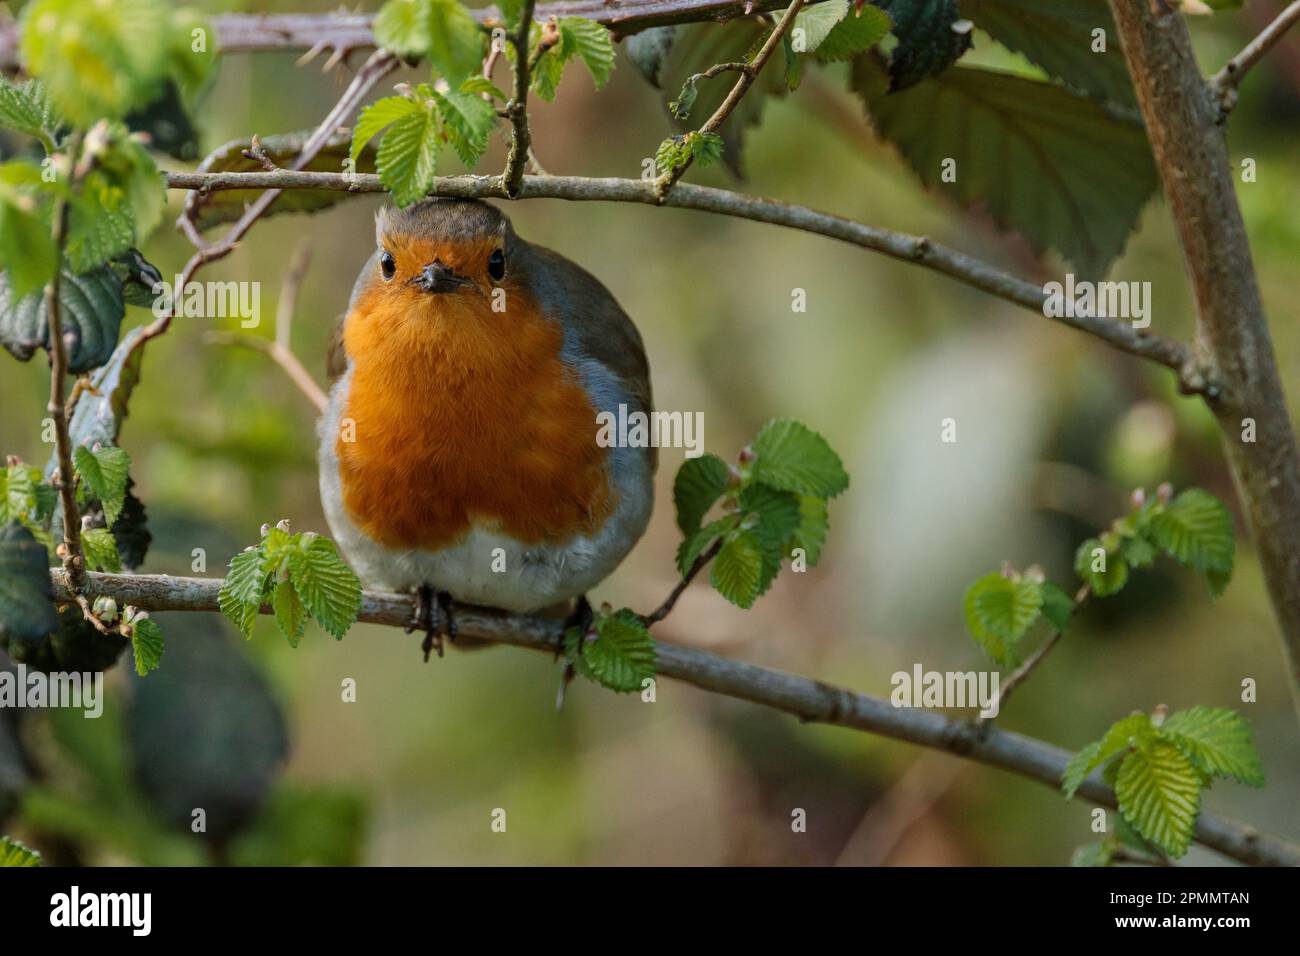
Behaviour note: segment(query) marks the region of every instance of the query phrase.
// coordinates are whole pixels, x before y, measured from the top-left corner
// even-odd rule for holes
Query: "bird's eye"
[[[394,257],[389,251],[384,251],[380,258],[380,265],[382,274],[385,280],[391,280],[396,271],[396,262]]]
[[[504,252],[500,249],[496,249],[490,255],[488,261],[488,273],[493,280],[498,281],[504,278],[506,267]]]

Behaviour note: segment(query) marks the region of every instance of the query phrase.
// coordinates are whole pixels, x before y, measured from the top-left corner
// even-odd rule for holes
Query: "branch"
[[[657,673],[708,691],[792,714],[807,722],[831,724],[901,740],[1017,773],[1057,789],[1071,753],[1038,740],[995,728],[988,728],[923,709],[894,707],[887,701],[803,677],[671,644],[656,643]],[[223,580],[159,575],[118,575],[91,573],[88,587],[93,594],[114,597],[119,606],[131,605],[149,611],[219,611],[218,596]],[[458,635],[554,653],[562,640],[563,620],[513,614],[459,605],[455,611]],[[1300,846],[1235,821],[1202,811],[1196,823],[1197,841],[1243,863],[1266,865],[1300,865]],[[413,618],[416,600],[410,595],[365,591],[357,621],[405,628]],[[1114,808],[1116,797],[1095,772],[1077,791],[1092,802]],[[51,569],[55,600],[72,599],[65,571]]]
[[[1030,677],[1033,672],[1064,635],[1063,630],[1053,627],[1052,632],[1039,646],[1006,680],[1002,681],[998,701],[998,713],[1000,714],[1003,707],[1015,689]],[[1076,613],[1087,601],[1091,595],[1091,588],[1085,584],[1074,596],[1074,605],[1072,613]]]
[[[1182,249],[1197,305],[1199,349],[1206,355],[1219,389],[1208,403],[1216,417],[1283,638],[1296,706],[1300,710],[1300,548],[1295,539],[1300,525],[1300,457],[1276,363],[1222,128],[1218,126],[1218,108],[1197,67],[1188,30],[1181,16],[1154,12],[1148,0],[1109,0]],[[1247,419],[1254,425],[1253,441],[1242,440]]]
[[[804,4],[804,0],[793,0],[752,61],[740,70],[735,84],[713,114],[698,131],[699,134],[715,134],[726,121],[781,43],[783,38],[792,26],[797,15]],[[693,161],[689,155],[684,162],[670,169],[656,181],[657,193],[661,198],[667,194],[691,166]],[[730,69],[734,64],[719,64],[716,69]]]
[[[1226,116],[1236,106],[1237,90],[1247,74],[1282,37],[1289,28],[1300,20],[1300,0],[1296,0],[1285,9],[1239,53],[1228,62],[1210,81],[1211,88],[1219,102],[1222,118]]]
[[[527,113],[527,104],[531,70],[536,64],[530,61],[528,48],[535,4],[535,0],[524,0],[517,29],[509,35],[508,40],[515,52],[514,65],[514,89],[512,98],[504,107],[513,129],[505,170],[502,175],[502,188],[506,195],[512,198],[518,194],[530,154],[531,142]],[[558,40],[558,33],[553,23],[540,42],[537,54],[539,60]]]
[[[1047,296],[1042,287],[924,237],[891,231],[795,205],[711,187],[679,183],[660,203],[653,181],[562,176],[524,177],[517,198],[549,198],[577,201],[629,202],[691,209],[781,226],[826,236],[925,267],[1042,315]],[[1191,349],[1182,343],[1110,318],[1075,316],[1052,319],[1101,339],[1118,349],[1170,368],[1176,373],[1184,393],[1206,393],[1214,387],[1201,370]],[[169,188],[208,190],[304,188],[366,193],[385,191],[376,175],[285,171],[234,173],[167,172]],[[506,199],[499,177],[454,176],[437,178],[429,195]]]

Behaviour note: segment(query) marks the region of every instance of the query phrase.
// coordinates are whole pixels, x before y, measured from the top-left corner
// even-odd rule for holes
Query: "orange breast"
[[[584,389],[559,358],[562,330],[542,318],[522,290],[511,291],[509,313],[492,313],[487,298],[456,294],[431,295],[378,287],[361,297],[347,323],[344,343],[354,368],[344,418],[354,422],[353,441],[342,428],[337,448],[345,508],[369,536],[391,547],[433,549],[453,544],[476,522],[492,526],[529,545],[598,529],[614,504],[606,469],[607,450],[596,445],[595,411]]]

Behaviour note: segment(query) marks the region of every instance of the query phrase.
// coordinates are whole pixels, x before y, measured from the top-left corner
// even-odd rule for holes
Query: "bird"
[[[601,413],[653,412],[650,371],[641,334],[609,290],[593,275],[560,254],[520,238],[506,214],[487,201],[439,197],[377,212],[374,250],[361,270],[330,345],[328,401],[318,423],[320,492],[324,513],[336,545],[365,587],[417,594],[415,628],[425,630],[424,656],[443,652],[442,635],[456,641],[453,601],[521,613],[569,609],[569,624],[589,627],[593,613],[585,594],[613,571],[645,532],[653,507],[657,449],[645,446],[605,447],[598,424]]]

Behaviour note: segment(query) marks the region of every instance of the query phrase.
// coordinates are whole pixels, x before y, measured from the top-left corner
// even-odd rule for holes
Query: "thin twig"
[[[735,84],[713,114],[698,130],[698,135],[716,134],[737,106],[782,42],[783,38],[792,26],[798,13],[804,4],[804,0],[793,0],[755,57],[748,65],[748,69],[741,69]],[[655,181],[656,193],[662,201],[694,162],[688,155],[684,162],[671,168]],[[719,64],[723,68],[731,68],[736,64]]]
[[[1014,690],[1030,677],[1034,670],[1051,651],[1064,635],[1063,631],[1054,627],[1051,633],[1035,650],[1006,680],[1001,683],[997,709],[999,714]],[[1084,605],[1091,595],[1091,591],[1089,585],[1083,585],[1074,597],[1074,614]]]
[[[665,619],[672,610],[682,594],[699,573],[720,551],[723,541],[719,539],[697,557],[691,566],[662,604],[652,613],[642,617],[643,623],[648,627]]]
[[[535,0],[524,0],[518,26],[507,37],[514,51],[514,87],[512,99],[504,107],[512,126],[512,133],[506,166],[501,177],[502,188],[507,197],[513,197],[517,195],[524,176],[530,152],[531,142],[527,113],[527,103],[531,70],[537,63],[530,61],[529,44]],[[549,32],[542,37],[537,54],[538,59],[556,43],[559,34],[553,24],[548,24]]]
[[[1296,0],[1287,7],[1218,72],[1210,81],[1210,86],[1219,102],[1221,115],[1226,116],[1236,106],[1237,90],[1247,74],[1283,36],[1290,27],[1300,21],[1300,0]]]
[[[1047,294],[1042,287],[924,237],[891,231],[799,206],[718,188],[679,183],[663,201],[662,205],[736,217],[827,236],[927,268],[1043,315]],[[1184,344],[1115,319],[1074,315],[1052,319],[1100,338],[1116,348],[1174,370],[1184,393],[1205,393],[1214,389],[1191,348]],[[282,171],[269,172],[216,173],[170,172],[165,175],[170,188],[209,190],[305,188],[367,193],[385,191],[377,175]],[[517,199],[549,198],[573,201],[600,201],[660,204],[653,181],[562,176],[524,177]],[[429,195],[506,199],[499,176],[455,176],[436,179]]]
[[[657,673],[705,690],[792,714],[808,722],[831,724],[909,742],[1015,772],[1056,789],[1072,753],[1033,738],[997,728],[984,729],[972,723],[920,708],[895,708],[890,702],[812,679],[724,658],[695,649],[657,642]],[[88,586],[90,594],[112,596],[120,606],[131,605],[149,611],[218,611],[221,579],[143,575],[91,574]],[[455,606],[458,635],[554,653],[563,638],[563,620],[541,616],[514,615],[482,608]],[[1300,845],[1258,831],[1255,827],[1202,811],[1197,820],[1195,834],[1199,842],[1237,860],[1251,864],[1300,865]],[[416,597],[406,594],[363,592],[358,621],[406,628],[416,610]],[[1117,798],[1096,772],[1079,787],[1079,795],[1096,804],[1115,807]],[[50,570],[56,601],[73,599],[64,570]]]

